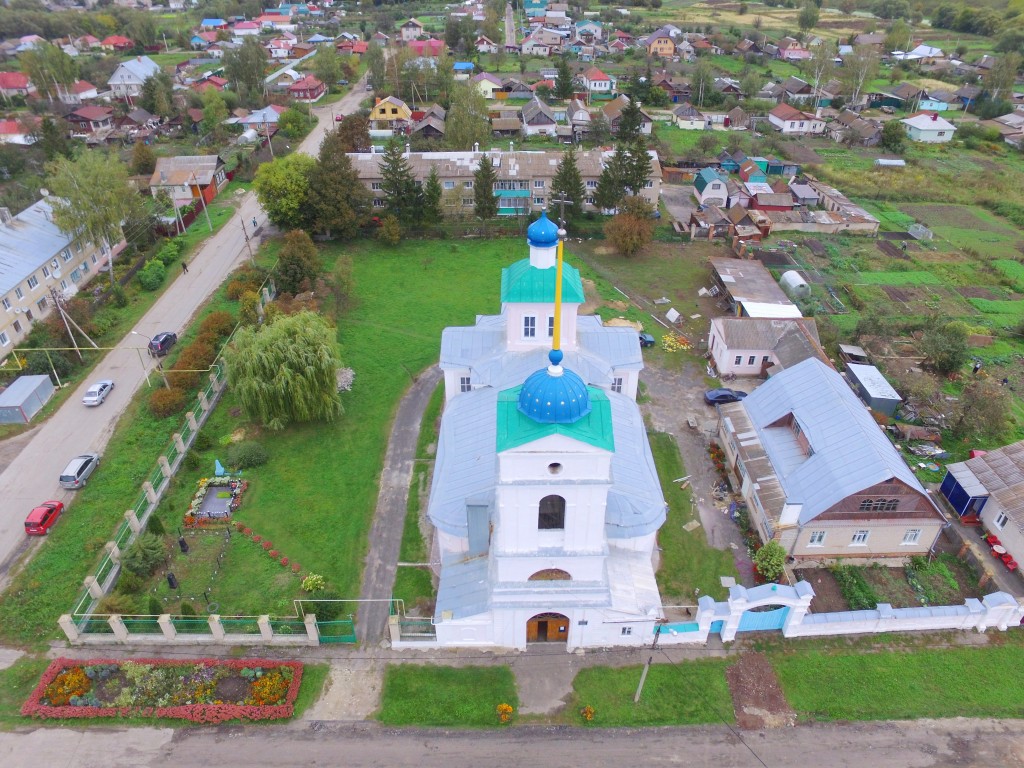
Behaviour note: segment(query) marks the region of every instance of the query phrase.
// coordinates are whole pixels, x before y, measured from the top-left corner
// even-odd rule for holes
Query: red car
[[[43,503],[31,511],[25,522],[25,530],[27,535],[46,535],[57,521],[64,509],[64,503],[51,500]]]

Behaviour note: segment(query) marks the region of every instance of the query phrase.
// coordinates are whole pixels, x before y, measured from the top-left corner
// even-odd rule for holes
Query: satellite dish
[[[14,310],[16,314],[19,314],[23,312],[23,309],[19,307]]]
[[[53,277],[60,279],[62,275],[59,269],[53,272]]]
[[[56,258],[51,261],[51,267],[55,269],[56,269],[60,266]]]
[[[40,194],[45,198],[49,196],[50,194],[49,190],[45,188],[41,188],[40,190]]]

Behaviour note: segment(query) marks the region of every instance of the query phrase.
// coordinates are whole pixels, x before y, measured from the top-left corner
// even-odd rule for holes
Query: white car
[[[110,380],[101,380],[90,386],[83,398],[83,404],[87,406],[97,406],[103,403],[105,399],[114,387],[114,382]]]

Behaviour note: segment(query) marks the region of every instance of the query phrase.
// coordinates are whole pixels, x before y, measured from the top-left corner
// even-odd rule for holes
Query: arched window
[[[535,573],[528,578],[528,581],[550,581],[571,580],[571,575],[567,572],[561,569],[545,569]]]
[[[565,499],[557,495],[549,495],[540,500],[539,509],[538,526],[540,530],[560,530],[564,529],[565,515]]]

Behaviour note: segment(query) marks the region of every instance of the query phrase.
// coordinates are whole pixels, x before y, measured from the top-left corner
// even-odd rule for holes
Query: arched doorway
[[[541,613],[528,620],[527,625],[527,642],[567,642],[569,626],[569,621],[566,616],[556,613]]]

